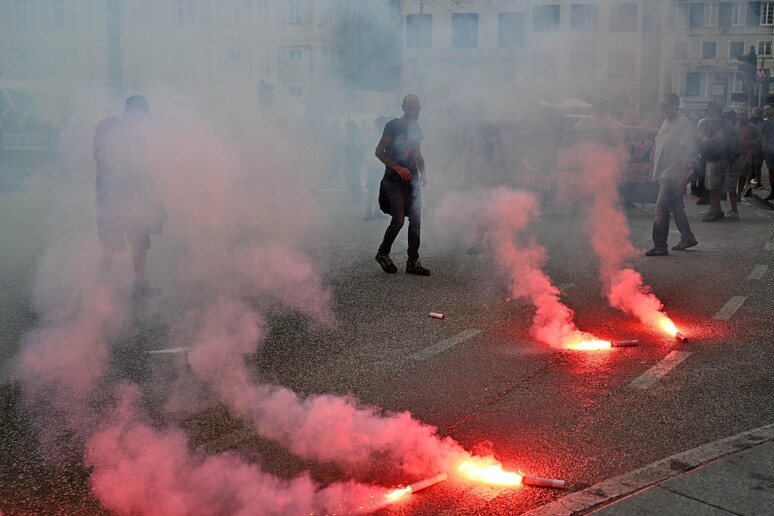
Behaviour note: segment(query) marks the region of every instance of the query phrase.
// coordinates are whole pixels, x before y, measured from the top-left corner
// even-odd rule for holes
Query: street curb
[[[660,460],[637,470],[606,480],[523,514],[527,516],[568,516],[584,514],[607,505],[617,500],[726,456],[748,449],[767,441],[774,440],[774,423],[710,443],[698,447]]]

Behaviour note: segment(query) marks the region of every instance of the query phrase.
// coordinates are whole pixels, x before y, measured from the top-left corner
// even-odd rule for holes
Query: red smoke
[[[540,216],[538,201],[529,193],[502,188],[489,191],[481,191],[450,195],[438,209],[442,217],[453,222],[452,226],[461,234],[475,238],[475,234],[485,228],[486,233],[485,242],[493,251],[496,263],[507,277],[512,298],[523,297],[529,299],[536,309],[531,331],[538,340],[556,348],[566,348],[581,341],[596,339],[593,335],[580,331],[573,322],[573,311],[559,300],[560,292],[542,269],[547,257],[545,249],[533,236],[527,233],[529,225]]]
[[[620,177],[622,153],[619,149],[604,146],[594,142],[585,142],[578,146],[577,155],[581,170],[581,178],[579,190],[589,203],[586,212],[585,229],[591,237],[592,246],[599,259],[599,272],[605,294],[611,306],[633,315],[644,323],[657,328],[661,328],[659,323],[666,316],[660,311],[663,305],[644,282],[641,275],[626,264],[637,251],[631,243],[628,221],[622,207],[618,189]]]

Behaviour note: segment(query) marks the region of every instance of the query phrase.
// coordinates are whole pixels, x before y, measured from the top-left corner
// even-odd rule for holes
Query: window
[[[716,59],[716,50],[717,46],[716,42],[702,42],[702,53],[701,55],[702,59]]]
[[[637,26],[637,4],[628,3],[624,4],[615,4],[611,5],[610,18],[610,31],[635,31]]]
[[[239,25],[239,0],[220,0],[220,22],[225,25]]]
[[[731,26],[742,26],[746,25],[746,14],[747,2],[739,2],[737,3],[732,3],[731,18]]]
[[[555,54],[548,52],[534,52],[531,57],[531,66],[534,77],[541,79],[555,79],[557,72],[557,63]]]
[[[722,28],[730,28],[731,24],[732,12],[732,4],[729,2],[723,2],[718,5],[718,16],[717,25]]]
[[[607,74],[609,79],[630,79],[634,77],[635,67],[635,53],[631,51],[610,51],[608,54],[608,72]]]
[[[591,4],[575,4],[571,6],[571,19],[570,21],[571,29],[577,31],[590,31],[597,30],[598,24],[598,9],[597,5]]]
[[[774,2],[762,2],[761,5],[760,25],[769,26],[774,25]]]
[[[758,49],[757,54],[760,56],[771,56],[772,54],[771,50],[772,48],[772,44],[771,40],[766,42],[759,42],[758,45]]]
[[[300,0],[289,0],[288,7],[288,24],[301,24],[302,20],[301,5]]]
[[[456,13],[452,15],[452,48],[476,48],[478,45],[478,14],[472,13]]]
[[[298,49],[292,49],[290,50],[289,51],[289,59],[292,60],[302,60],[302,50]]]
[[[29,26],[29,16],[28,11],[27,0],[16,0],[16,28],[20,30],[27,29]]]
[[[703,26],[710,27],[717,26],[718,22],[718,3],[705,3]]]
[[[579,51],[570,53],[570,80],[594,80],[596,77],[596,52],[592,51]]]
[[[303,87],[298,85],[293,85],[289,86],[289,91],[290,95],[297,97],[298,97],[302,96],[303,92]]]
[[[432,48],[432,14],[410,14],[406,16],[406,44],[407,48]]]
[[[181,26],[185,24],[185,11],[184,0],[172,0],[171,5],[171,24],[177,26]]]
[[[701,92],[701,74],[697,72],[690,72],[686,74],[685,91],[684,95],[688,97],[699,97]]]
[[[744,49],[745,43],[742,41],[732,41],[729,45],[729,59],[735,59],[744,53]]]
[[[681,3],[679,4],[674,4],[674,23],[675,27],[680,28],[689,28],[690,8],[690,4]]]
[[[525,44],[525,18],[523,14],[519,13],[500,13],[498,16],[498,46],[501,48],[524,48]]]
[[[52,7],[52,24],[54,28],[65,28],[65,17],[64,0],[53,0]]]
[[[532,21],[533,31],[538,32],[547,32],[558,31],[560,24],[560,5],[543,5],[533,7],[533,17]]]
[[[694,2],[689,4],[689,27],[693,29],[703,26],[704,14],[704,5],[700,3]]]
[[[688,46],[687,42],[676,42],[674,46],[673,57],[675,59],[679,59],[684,60],[688,58]]]

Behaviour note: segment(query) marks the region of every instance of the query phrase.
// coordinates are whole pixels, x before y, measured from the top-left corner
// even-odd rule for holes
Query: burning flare
[[[517,473],[504,471],[501,464],[490,457],[488,458],[476,458],[462,462],[456,471],[469,478],[476,481],[492,484],[512,486],[521,485],[523,479],[523,475]]]
[[[598,340],[589,340],[585,341],[581,341],[573,343],[567,345],[567,349],[576,350],[593,350],[608,349],[613,347],[613,345],[610,341]]]

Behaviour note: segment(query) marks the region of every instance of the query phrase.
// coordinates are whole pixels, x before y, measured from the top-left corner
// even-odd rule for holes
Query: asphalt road
[[[491,450],[507,469],[566,480],[572,492],[693,447],[773,422],[774,356],[774,281],[774,214],[759,207],[740,205],[741,221],[699,222],[704,210],[688,201],[689,218],[700,245],[689,251],[654,258],[638,257],[632,262],[690,340],[682,344],[607,306],[600,290],[595,258],[575,212],[564,206],[549,206],[533,231],[550,255],[545,270],[559,287],[580,328],[608,339],[639,339],[640,346],[587,353],[551,350],[533,340],[528,331],[535,310],[524,300],[505,301],[508,292],[489,255],[467,256],[465,242],[456,241],[427,204],[423,221],[422,262],[434,272],[431,277],[383,274],[373,258],[387,220],[361,220],[361,207],[349,201],[345,189],[329,188],[316,193],[324,212],[321,231],[304,245],[333,293],[334,326],[316,326],[293,314],[275,315],[268,338],[253,362],[257,376],[301,393],[350,394],[365,403],[390,411],[409,411],[420,421],[436,426],[440,435],[452,437],[469,450]],[[38,317],[29,300],[42,253],[59,224],[73,223],[77,217],[62,221],[57,206],[89,199],[89,185],[63,188],[42,180],[12,192],[0,192],[0,231],[4,248],[0,270],[2,324],[0,362],[5,380],[0,411],[0,509],[5,514],[57,511],[67,513],[103,511],[91,492],[76,442],[71,444],[72,454],[53,462],[39,450],[33,417],[21,402],[12,367],[23,335],[36,326]],[[279,476],[292,476],[306,470],[323,483],[343,479],[339,470],[297,459],[277,445],[261,439],[222,409],[212,408],[182,416],[177,423],[189,434],[192,444],[214,452],[233,450]],[[533,487],[504,488],[446,481],[380,512],[387,514],[519,514],[558,498],[567,492]],[[132,344],[112,360],[121,375],[143,383],[157,370],[182,359],[180,354],[147,354],[164,346],[165,328],[141,319],[127,338]],[[149,276],[164,290],[159,303],[175,304],[174,292],[165,283],[166,255],[163,238],[149,256]],[[634,245],[647,249],[653,216],[639,208],[628,211]],[[405,244],[405,229],[391,254],[401,268]],[[400,478],[382,479],[376,474],[371,481],[396,484]],[[443,321],[426,316],[430,311],[445,313]],[[677,244],[677,233],[670,235],[670,245]],[[656,366],[664,376],[647,373]]]

